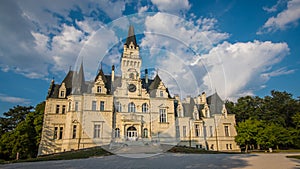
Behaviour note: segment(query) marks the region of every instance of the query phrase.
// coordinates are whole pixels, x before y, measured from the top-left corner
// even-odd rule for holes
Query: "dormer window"
[[[163,97],[163,91],[160,91],[160,97]]]
[[[66,87],[64,82],[63,82],[59,89],[59,93],[58,97],[61,98],[65,98],[66,96]]]
[[[60,93],[60,97],[64,97],[65,95],[64,91],[61,91]]]
[[[97,93],[101,93],[102,91],[102,90],[101,86],[97,86]]]

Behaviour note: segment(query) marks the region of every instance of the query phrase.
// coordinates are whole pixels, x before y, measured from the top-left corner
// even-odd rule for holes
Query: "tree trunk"
[[[260,150],[260,144],[257,144],[257,149]]]
[[[245,151],[247,154],[248,150],[248,144],[246,144]]]
[[[276,144],[276,149],[279,150],[279,146],[277,145]]]

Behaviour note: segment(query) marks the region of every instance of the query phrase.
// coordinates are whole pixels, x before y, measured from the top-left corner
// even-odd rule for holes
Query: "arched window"
[[[143,104],[142,105],[142,112],[144,113],[148,112],[148,105],[149,104],[145,103]]]
[[[116,112],[122,112],[122,106],[120,102],[116,102],[115,106],[116,108]]]
[[[121,129],[117,128],[115,130],[115,138],[120,138],[120,130]]]
[[[143,132],[143,136],[144,138],[148,138],[148,129],[146,128],[144,128]]]
[[[128,104],[128,112],[135,112],[136,111],[135,108],[135,104],[132,102]]]

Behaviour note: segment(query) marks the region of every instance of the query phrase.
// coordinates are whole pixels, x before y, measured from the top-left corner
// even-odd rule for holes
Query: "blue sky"
[[[130,24],[134,26],[140,46],[141,57],[143,58],[143,68],[150,68],[152,75],[159,74],[173,94],[177,93],[183,96],[190,95],[196,95],[204,91],[210,94],[217,91],[223,99],[236,100],[239,96],[252,95],[266,96],[272,90],[287,91],[296,97],[300,96],[299,79],[300,51],[299,44],[300,30],[299,26],[300,10],[300,0],[250,0],[217,1],[199,0],[149,0],[136,2],[132,0],[124,1],[113,0],[89,1],[78,1],[74,0],[58,1],[43,0],[39,1],[31,0],[1,0],[0,5],[0,77],[0,114],[17,105],[35,105],[45,99],[50,82],[53,77],[56,83],[60,83],[70,68],[76,70],[83,60],[87,80],[93,79],[101,62],[105,73],[110,74],[110,67],[113,63],[118,68],[123,44]]]

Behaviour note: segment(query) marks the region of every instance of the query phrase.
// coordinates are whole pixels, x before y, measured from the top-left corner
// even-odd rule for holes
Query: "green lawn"
[[[291,158],[300,159],[300,155],[296,155],[292,156],[286,156],[287,158]]]
[[[36,158],[29,159],[25,159],[9,161],[1,161],[0,159],[0,164],[14,163],[19,162],[30,162],[41,161],[60,160],[64,160],[79,159],[93,157],[99,156],[103,156],[112,155],[112,153],[108,152],[100,147],[95,147],[93,148],[85,149],[72,151],[54,154],[50,155],[40,156]]]

